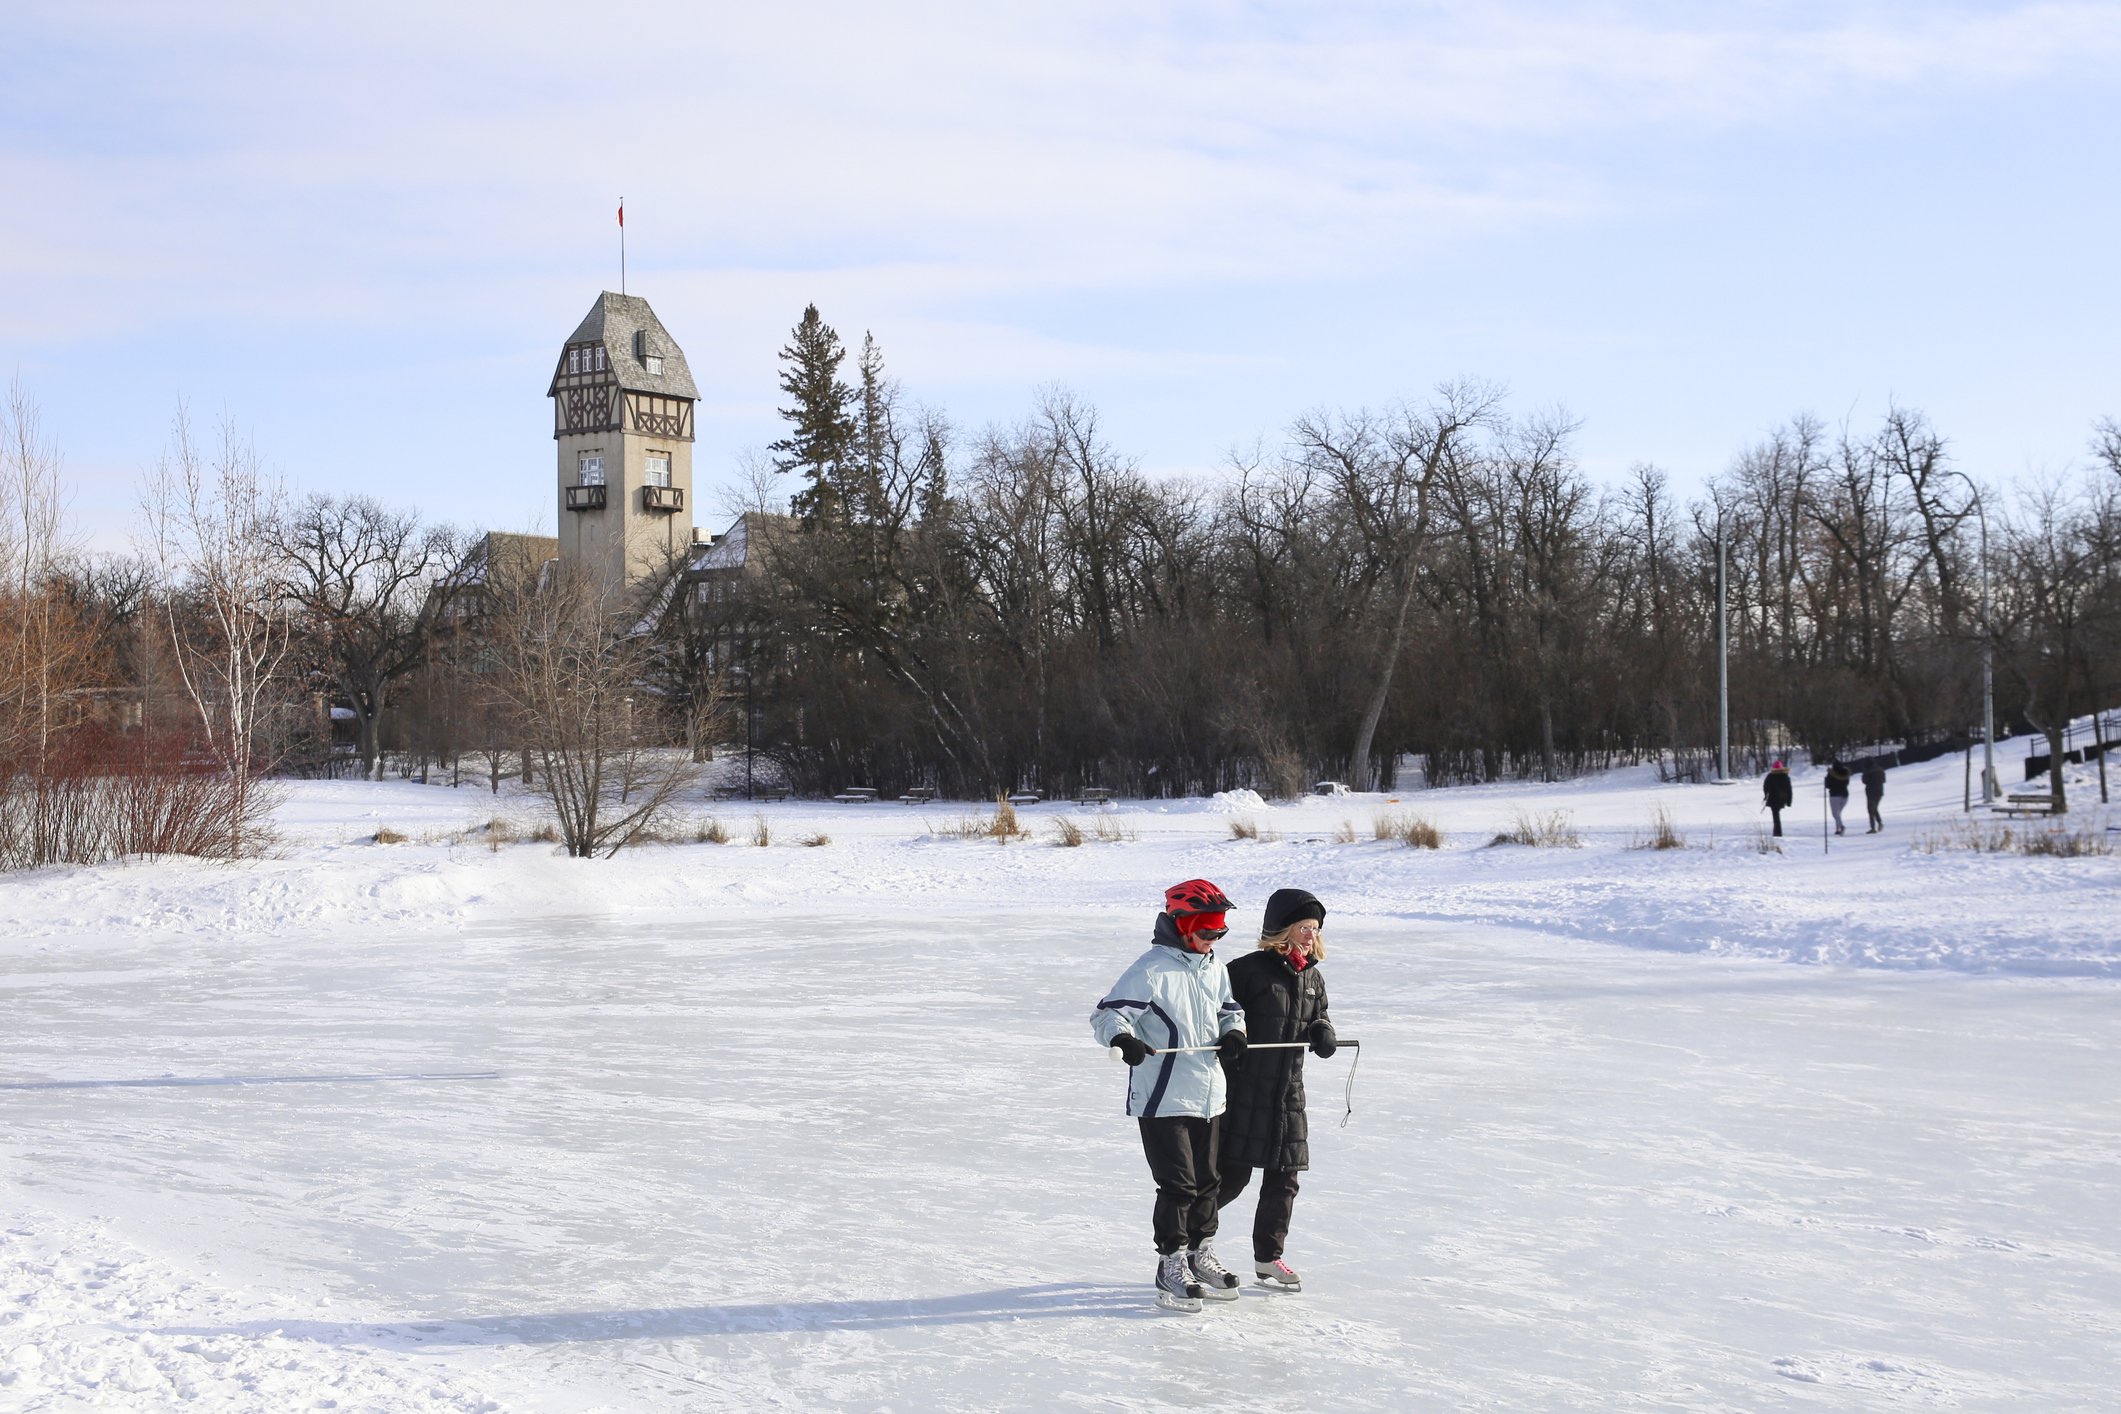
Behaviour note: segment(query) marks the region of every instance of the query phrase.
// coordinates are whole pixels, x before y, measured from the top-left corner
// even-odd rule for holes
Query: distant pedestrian
[[[1886,771],[1880,758],[1873,757],[1867,762],[1861,776],[1865,794],[1869,824],[1868,833],[1882,832],[1883,826],[1880,805],[1885,786]]]
[[[1278,889],[1266,903],[1258,948],[1227,966],[1232,994],[1243,1008],[1248,1047],[1234,1067],[1219,1149],[1221,1179],[1218,1206],[1227,1206],[1245,1190],[1258,1168],[1260,1184],[1252,1230],[1254,1273],[1262,1287],[1301,1291],[1301,1278],[1283,1258],[1301,1171],[1308,1169],[1309,1152],[1302,1049],[1253,1050],[1262,1043],[1302,1043],[1321,1058],[1332,1056],[1338,1045],[1319,964],[1324,957],[1324,905],[1306,889]]]
[[[1825,777],[1825,786],[1834,823],[1834,833],[1838,835],[1845,834],[1843,813],[1848,801],[1852,776],[1847,766],[1837,762],[1829,764]]]
[[[1765,805],[1770,812],[1773,822],[1773,835],[1780,838],[1783,834],[1781,812],[1792,805],[1794,800],[1794,788],[1784,762],[1776,759],[1764,779],[1763,785]]]

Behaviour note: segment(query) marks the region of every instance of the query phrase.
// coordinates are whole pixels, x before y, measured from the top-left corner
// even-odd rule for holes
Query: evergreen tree
[[[784,365],[779,387],[795,401],[779,413],[793,425],[792,435],[770,445],[778,471],[800,471],[810,485],[790,499],[793,512],[807,522],[835,521],[845,513],[842,477],[856,451],[856,423],[849,410],[856,395],[837,375],[846,352],[833,328],[823,323],[816,305],[810,304],[793,330],[791,343],[779,352]]]

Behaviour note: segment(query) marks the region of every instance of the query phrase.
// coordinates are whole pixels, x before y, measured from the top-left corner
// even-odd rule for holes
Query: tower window
[[[663,359],[661,355],[649,354],[643,360],[647,374],[654,376],[660,376],[663,371]]]
[[[595,347],[594,353],[595,359],[595,370],[600,372],[605,370],[606,366],[605,351],[604,347],[600,344]]]
[[[578,484],[585,486],[600,486],[605,484],[604,457],[599,453],[582,453],[578,460]]]
[[[566,353],[565,366],[565,372],[569,374],[575,374],[579,372],[580,350],[571,348]]]
[[[644,478],[646,485],[666,488],[670,486],[670,455],[666,452],[651,451],[645,455]]]

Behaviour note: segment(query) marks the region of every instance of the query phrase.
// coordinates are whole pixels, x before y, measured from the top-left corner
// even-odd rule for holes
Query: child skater
[[[1147,1161],[1157,1187],[1152,1226],[1159,1259],[1156,1280],[1160,1308],[1198,1313],[1203,1299],[1237,1300],[1239,1281],[1214,1255],[1220,1177],[1217,1160],[1218,1120],[1226,1104],[1221,1058],[1241,1058],[1247,1042],[1242,1014],[1211,944],[1225,935],[1228,898],[1211,882],[1195,878],[1166,890],[1166,910],[1156,918],[1152,946],[1129,967],[1093,1012],[1090,1025],[1099,1043],[1117,1049],[1130,1067],[1127,1113],[1137,1118]]]

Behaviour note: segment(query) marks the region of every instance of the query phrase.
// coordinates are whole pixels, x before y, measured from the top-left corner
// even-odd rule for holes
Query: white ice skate
[[[1220,1262],[1213,1251],[1211,1243],[1204,1242],[1189,1253],[1192,1273],[1203,1297],[1218,1300],[1237,1300],[1239,1296],[1240,1279]]]
[[[1188,1252],[1182,1249],[1160,1257],[1156,1283],[1158,1308],[1174,1313],[1197,1314],[1203,1309],[1201,1286],[1192,1277]]]
[[[1255,1273],[1258,1284],[1269,1289],[1290,1292],[1301,1292],[1301,1278],[1284,1260],[1277,1259],[1271,1262],[1255,1262]]]

